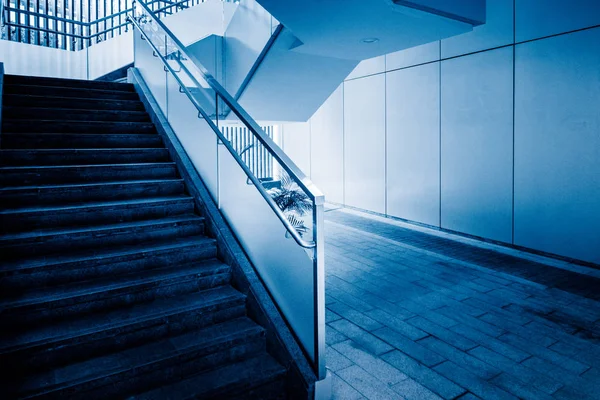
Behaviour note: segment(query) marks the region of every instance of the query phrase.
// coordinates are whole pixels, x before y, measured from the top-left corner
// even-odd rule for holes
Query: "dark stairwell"
[[[266,331],[249,317],[246,295],[234,287],[231,267],[218,259],[217,240],[207,236],[206,223],[178,170],[132,85],[126,84],[25,77],[5,75],[0,158],[0,255],[0,354],[2,398],[179,398],[285,398],[287,370],[267,352]]]

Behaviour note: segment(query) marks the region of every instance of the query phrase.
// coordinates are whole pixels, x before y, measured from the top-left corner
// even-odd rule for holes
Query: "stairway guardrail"
[[[324,352],[325,348],[324,241],[323,225],[324,196],[311,181],[275,143],[213,76],[207,69],[188,55],[184,46],[143,1],[134,3],[133,13],[127,17],[137,32],[133,39],[147,42],[154,58],[159,60],[166,77],[165,85],[173,79],[179,93],[183,93],[197,111],[197,117],[207,123],[217,139],[217,177],[213,196],[226,219],[231,226],[292,330],[312,363],[317,377],[322,380],[326,375]],[[276,163],[285,187],[279,190],[267,189],[251,170],[229,140],[221,133],[220,126],[234,124],[246,128]],[[254,233],[244,220],[243,209],[249,205],[263,209],[245,189],[239,186],[240,173],[235,171],[233,165],[243,172],[245,183],[254,188],[279,222],[285,229],[279,237],[271,232]],[[158,79],[155,67],[145,58],[142,74],[147,73],[145,80]],[[293,208],[285,208],[290,205],[310,213],[309,220],[291,212]],[[252,235],[267,236],[271,243],[258,242]],[[258,230],[277,227],[271,223],[253,227]],[[142,54],[137,52],[139,48],[136,44],[136,67],[141,64]],[[294,250],[285,237],[292,237],[297,246]],[[247,203],[232,197],[238,193]],[[307,240],[302,236],[311,234],[313,240]],[[167,107],[167,114],[178,111]],[[310,271],[304,267],[309,261],[311,266]],[[226,148],[225,154],[220,152],[219,147]],[[251,208],[246,213],[260,212]]]
[[[124,32],[128,29],[127,15],[132,12],[134,0],[97,0],[92,8],[91,0],[80,0],[69,3],[64,1],[32,0],[28,1],[26,10],[18,1],[11,4],[11,0],[0,0],[3,8],[4,24],[6,28],[6,40],[76,51],[81,50],[98,42],[104,41]],[[206,0],[183,0],[179,1],[149,0],[147,3],[156,14],[165,16],[201,3]]]

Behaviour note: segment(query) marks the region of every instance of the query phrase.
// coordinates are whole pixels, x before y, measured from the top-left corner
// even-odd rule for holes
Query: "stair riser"
[[[56,121],[24,120],[4,120],[2,126],[2,132],[13,133],[75,133],[83,135],[86,134],[126,134],[130,133],[141,134],[155,134],[156,132],[154,125],[147,122],[124,122],[120,121],[112,122],[97,122],[67,121],[66,120]]]
[[[166,181],[162,182],[156,182],[129,184],[117,184],[109,183],[105,185],[82,186],[53,188],[41,187],[0,191],[0,206],[9,207],[20,206],[65,205],[88,201],[110,201],[166,196],[182,195],[185,191],[183,181]]]
[[[179,247],[172,249],[156,250],[108,258],[63,264],[57,264],[29,269],[24,273],[6,273],[0,276],[0,290],[7,295],[15,296],[37,287],[60,285],[92,279],[109,277],[121,274],[125,274],[158,268],[168,267],[179,264],[187,264],[216,257],[217,253],[216,245],[206,246],[197,246]]]
[[[137,149],[79,150],[62,149],[58,150],[2,150],[0,158],[0,165],[9,166],[31,166],[36,165],[40,166],[51,165],[80,165],[103,164],[137,163],[166,162],[170,161],[168,151],[164,149]]]
[[[135,165],[130,165],[83,166],[63,167],[53,167],[33,168],[25,170],[11,169],[5,169],[0,176],[0,185],[13,186],[44,184],[98,182],[108,182],[128,180],[158,179],[171,178],[177,178],[177,170],[173,164],[155,164]]]
[[[262,400],[266,399],[277,400],[286,400],[286,383],[284,377],[252,389],[250,390],[245,390],[238,394],[234,397],[239,400]],[[220,399],[222,395],[216,395],[213,399]]]
[[[16,240],[8,240],[0,241],[0,252],[5,260],[54,254],[58,254],[89,249],[91,251],[105,247],[121,245],[133,245],[153,242],[159,240],[163,241],[204,234],[204,226],[202,218],[176,223],[158,224],[134,228],[127,228],[102,231],[93,231]]]
[[[160,386],[168,384],[189,376],[249,357],[265,351],[265,341],[263,335],[253,335],[229,343],[225,346],[213,346],[188,352],[181,355],[146,366],[142,369],[135,371],[128,370],[108,378],[101,379],[63,390],[58,390],[44,395],[32,397],[38,399],[62,399],[66,396],[69,398],[87,400],[96,399],[117,398],[126,394],[133,395],[141,391],[150,390]]]
[[[87,134],[83,135],[79,134],[18,134],[2,133],[2,145],[3,149],[88,149],[100,148],[104,149],[117,148],[164,148],[162,141],[158,135],[150,134]]]
[[[30,95],[60,97],[69,97],[75,99],[83,98],[88,99],[101,99],[110,102],[110,100],[139,100],[139,96],[134,92],[97,90],[93,89],[83,88],[57,87],[52,87],[25,85],[16,85],[6,84],[3,88],[4,94]]]
[[[68,338],[57,342],[46,344],[40,344],[33,348],[24,349],[15,351],[3,357],[7,365],[11,365],[12,370],[20,373],[38,371],[75,362],[141,345],[167,337],[244,316],[245,308],[243,302],[236,301],[225,301],[213,306],[183,311],[179,313],[148,321],[133,323],[125,327],[104,330],[75,338]]]
[[[25,327],[29,328],[43,325],[47,323],[53,323],[68,319],[72,319],[98,312],[103,312],[131,306],[141,303],[187,294],[228,284],[231,277],[229,273],[223,273],[208,276],[198,277],[194,275],[185,276],[143,284],[111,291],[91,294],[84,296],[57,301],[50,301],[34,307],[21,307],[12,309],[0,314],[0,318],[6,321],[11,321],[11,326]]]
[[[42,86],[52,86],[65,87],[82,88],[104,90],[115,90],[132,92],[135,91],[133,84],[126,84],[111,82],[107,82],[83,80],[63,79],[40,77],[36,77],[16,75],[5,75],[4,80],[5,84],[37,85]]]
[[[19,214],[10,214],[0,215],[0,220],[5,232],[21,232],[33,229],[55,228],[68,226],[75,227],[89,224],[129,222],[193,213],[194,207],[192,199],[179,201],[139,204],[134,207],[119,205],[107,207],[91,207],[86,209],[68,210],[63,210],[59,213],[47,211],[31,212]]]
[[[27,107],[44,108],[76,109],[97,110],[111,110],[144,111],[144,106],[142,102],[138,100],[134,101],[128,100],[115,100],[109,101],[84,98],[78,98],[76,102],[69,98],[62,98],[43,96],[11,95],[4,93],[3,100],[3,106]]]
[[[16,107],[6,107],[4,110],[4,120],[32,120],[33,117],[37,120],[58,120],[81,121],[113,121],[136,122],[148,122],[151,120],[146,112],[138,112],[115,110],[83,110],[40,108]]]

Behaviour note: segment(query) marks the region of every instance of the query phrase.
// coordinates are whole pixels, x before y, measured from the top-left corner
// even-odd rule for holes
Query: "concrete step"
[[[40,77],[5,74],[4,79],[5,83],[10,84],[33,85],[48,86],[69,87],[95,89],[126,91],[131,92],[135,91],[133,84],[125,83],[119,83],[99,81],[82,80],[72,79],[56,78]]]
[[[88,280],[181,264],[187,264],[213,258],[217,256],[216,242],[212,239],[202,236],[192,236],[188,237],[127,246],[118,246],[87,251],[73,252],[63,255],[53,255],[42,257],[34,257],[24,260],[9,260],[0,264],[0,288],[5,296],[14,297],[36,288],[61,285]]]
[[[61,228],[0,235],[0,251],[3,256],[3,262],[26,258],[38,257],[43,255],[62,254],[82,251],[88,249],[95,252],[111,246],[126,246],[182,238],[204,234],[204,218],[192,214],[173,217],[143,221],[91,226],[78,228]]]
[[[79,204],[61,205],[45,205],[30,207],[17,207],[8,209],[0,209],[0,223],[5,233],[16,232],[24,232],[37,229],[84,226],[89,225],[136,221],[194,213],[194,203],[192,198],[187,196],[172,196],[170,197],[152,197],[128,200],[88,202]]]
[[[245,296],[230,286],[224,286],[195,293],[162,299],[104,313],[98,313],[73,320],[69,320],[22,331],[3,331],[0,335],[0,356],[4,365],[10,365],[13,373],[18,374],[45,370],[62,366],[159,340],[171,336],[243,316],[245,315]]]
[[[7,166],[23,166],[70,165],[101,164],[119,164],[128,162],[135,163],[165,162],[170,161],[169,152],[163,148],[158,149],[148,148],[111,148],[109,149],[103,148],[101,149],[7,149],[0,150],[0,165]]]
[[[284,379],[285,369],[266,353],[258,356],[190,377],[174,384],[169,385],[135,396],[134,399],[140,400],[163,399],[223,399],[227,398],[244,399],[285,399]]]
[[[111,90],[91,88],[70,87],[52,86],[44,86],[24,84],[15,84],[5,83],[3,86],[3,94],[10,94],[44,96],[79,98],[84,98],[102,100],[109,102],[112,100],[139,100],[139,96],[136,92],[116,90]]]
[[[230,279],[230,267],[214,259],[175,267],[171,266],[157,269],[137,271],[129,274],[108,276],[104,278],[58,286],[40,288],[34,291],[25,292],[16,297],[7,297],[0,300],[0,318],[7,326],[31,329],[46,324],[100,312],[104,312],[158,299],[196,292],[228,284]]]
[[[63,184],[5,187],[0,188],[0,207],[15,207],[61,205],[65,205],[97,201],[112,201],[136,199],[147,197],[155,197],[184,195],[185,187],[183,179],[169,179],[134,180],[110,182],[71,184]]]
[[[9,149],[94,149],[101,148],[105,149],[116,148],[159,148],[164,149],[164,145],[159,135],[153,134],[92,134],[46,133],[2,133],[2,149]]]
[[[24,397],[31,398],[62,399],[67,397],[71,399],[95,399],[118,398],[124,395],[131,395],[179,380],[184,377],[246,358],[250,358],[265,350],[265,334],[263,329],[247,318],[243,317],[159,341],[125,350],[120,352],[72,364],[51,372],[38,374],[21,383],[19,394]]]
[[[144,111],[131,111],[115,109],[107,110],[95,110],[60,108],[23,107],[5,106],[3,110],[5,120],[58,120],[81,121],[116,121],[139,122],[149,122],[151,117]]]
[[[118,100],[114,99],[110,100],[89,98],[82,94],[83,97],[73,98],[75,97],[62,97],[55,95],[10,94],[5,92],[3,95],[3,107],[6,106],[46,108],[100,110],[116,110],[139,111],[145,111],[144,105],[139,99],[129,100]]]
[[[0,186],[31,185],[41,184],[89,182],[105,182],[127,180],[164,179],[179,177],[174,162],[166,162],[164,163],[142,163],[91,165],[44,166],[40,166],[0,167]]]
[[[140,134],[156,134],[156,130],[154,124],[150,122],[101,121],[95,121],[91,120],[87,121],[51,120],[29,119],[15,119],[3,118],[2,125],[2,132],[11,133],[76,133],[81,135],[102,133],[109,134],[125,134],[129,133]]]

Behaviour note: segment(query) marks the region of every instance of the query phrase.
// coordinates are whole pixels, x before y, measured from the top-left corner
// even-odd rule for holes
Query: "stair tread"
[[[5,354],[25,349],[73,339],[79,337],[149,321],[188,310],[207,308],[228,301],[244,301],[245,295],[228,285],[190,294],[161,299],[148,303],[143,303],[124,308],[102,313],[97,313],[76,319],[63,321],[50,325],[29,329],[16,335],[10,332],[10,338],[6,332],[0,333],[0,354]]]
[[[255,357],[232,364],[187,378],[173,384],[161,387],[133,397],[137,399],[176,399],[205,398],[201,396],[211,396],[218,395],[220,390],[229,389],[240,391],[259,386],[281,377],[285,374],[285,368],[278,363],[270,356],[266,354],[262,354]]]
[[[180,247],[186,247],[191,245],[200,246],[215,245],[216,240],[205,236],[198,235],[181,238],[174,238],[165,243],[147,243],[141,244],[101,248],[93,251],[89,249],[70,253],[66,255],[59,254],[55,254],[43,256],[37,256],[26,259],[3,262],[0,268],[0,274],[12,273],[26,270],[51,266],[58,266],[70,263],[88,261],[96,261],[113,257],[124,256],[152,251],[168,249]]]
[[[152,183],[177,182],[183,182],[183,179],[179,178],[158,178],[156,179],[141,179],[114,181],[108,181],[84,183],[69,183],[59,184],[55,183],[51,184],[41,184],[18,186],[8,186],[0,187],[0,193],[18,190],[50,189],[75,188],[79,188],[116,185],[130,185]]]
[[[33,238],[42,238],[52,236],[73,234],[91,232],[96,232],[101,233],[104,231],[111,231],[131,228],[146,227],[161,224],[168,224],[191,221],[204,221],[203,217],[193,214],[184,214],[178,216],[128,222],[78,227],[51,228],[8,234],[0,234],[0,246],[5,242],[19,240],[25,240]]]
[[[102,99],[86,97],[75,97],[63,96],[41,95],[26,94],[10,93],[4,93],[3,96],[10,96],[21,97],[32,98],[32,100],[38,99],[49,100],[53,100],[57,101],[62,100],[74,103],[76,103],[81,100],[86,101],[101,101],[120,102],[143,103],[138,99]],[[112,91],[117,93],[120,91]]]
[[[12,170],[21,171],[27,172],[29,170],[33,170],[40,169],[44,170],[57,169],[90,168],[97,168],[120,167],[120,168],[127,167],[135,167],[142,168],[150,166],[173,166],[177,164],[174,162],[153,162],[149,163],[122,163],[100,164],[87,164],[65,165],[60,165],[22,166],[0,166],[0,173]]]
[[[41,373],[28,378],[21,386],[24,392],[29,394],[49,392],[74,386],[87,382],[117,375],[131,369],[138,369],[165,360],[172,359],[195,350],[212,347],[248,337],[262,335],[265,330],[247,317],[241,317],[236,319],[182,334],[165,339],[104,356],[94,358],[62,367],[50,372]],[[49,386],[47,382],[54,382]]]
[[[31,206],[16,208],[8,208],[0,209],[0,215],[7,214],[12,214],[28,212],[50,211],[57,212],[67,210],[82,209],[94,207],[106,207],[136,205],[152,203],[168,202],[182,200],[192,200],[191,196],[184,195],[179,196],[151,197],[146,198],[125,200],[105,201],[97,201],[63,205],[38,206],[32,207]],[[131,181],[123,181],[127,183]]]
[[[59,286],[39,288],[32,292],[25,293],[16,297],[0,299],[0,310],[7,310],[44,304],[97,293],[101,293],[134,286],[157,282],[188,275],[205,276],[229,271],[230,267],[215,258],[186,265],[178,265],[175,269],[171,266],[167,267],[135,272],[127,274],[67,284]]]
[[[4,77],[6,82],[11,82],[15,83],[24,82],[36,82],[57,83],[65,85],[64,87],[85,87],[96,86],[100,87],[104,86],[117,87],[119,88],[114,90],[134,91],[134,85],[130,83],[109,82],[88,80],[82,79],[64,78],[48,77],[32,76],[9,74],[5,74]]]
[[[95,88],[76,86],[56,86],[40,84],[25,83],[13,82],[8,81],[4,83],[5,90],[8,88],[20,87],[21,88],[34,88],[42,90],[45,89],[53,91],[59,91],[62,89],[80,91],[88,96],[87,98],[94,98],[93,95],[99,93],[111,93],[129,95],[134,95],[137,93],[134,91],[126,91],[113,89],[101,88]]]

